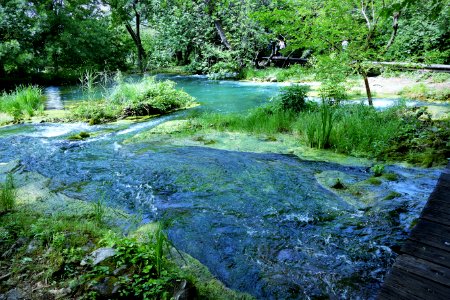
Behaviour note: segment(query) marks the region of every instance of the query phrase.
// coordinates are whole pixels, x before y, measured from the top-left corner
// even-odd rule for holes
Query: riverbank
[[[382,98],[398,98],[422,100],[434,102],[450,101],[450,75],[446,73],[422,72],[394,72],[386,71],[376,76],[371,76],[368,80],[373,97]],[[247,81],[260,82],[284,82],[309,85],[311,89],[310,96],[317,96],[321,82],[315,80],[316,74],[310,69],[294,65],[288,68],[247,69],[242,74],[240,78]],[[349,99],[364,99],[366,96],[366,91],[362,77],[358,76],[350,76],[344,83]]]
[[[248,295],[235,292],[225,287],[211,275],[207,268],[187,254],[173,248],[159,224],[155,223],[142,224],[138,215],[132,215],[121,210],[106,206],[105,199],[100,199],[94,203],[76,200],[50,188],[50,179],[36,173],[25,171],[17,160],[7,163],[0,163],[0,195],[7,175],[12,177],[14,185],[15,204],[11,210],[0,209],[0,248],[2,255],[0,259],[0,299],[70,299],[116,298],[129,296],[161,299],[199,297],[205,299],[252,299]]]

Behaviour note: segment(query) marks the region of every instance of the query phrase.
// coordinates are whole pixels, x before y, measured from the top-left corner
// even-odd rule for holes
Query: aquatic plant
[[[93,202],[93,211],[94,219],[98,224],[102,223],[103,219],[104,216],[106,211],[104,203],[104,195],[102,195],[102,197],[98,199],[94,204]]]
[[[383,175],[385,167],[383,164],[377,164],[373,166],[372,166],[370,170],[372,171],[375,177],[379,177]]]
[[[17,195],[14,186],[13,177],[11,173],[7,174],[5,183],[3,184],[0,183],[0,210],[3,211],[7,211],[11,210],[15,207]]]
[[[10,115],[17,121],[24,117],[31,117],[35,115],[37,111],[42,111],[44,108],[44,98],[42,94],[42,90],[36,86],[20,86],[13,92],[9,93],[4,93],[0,98],[0,112],[4,112]]]

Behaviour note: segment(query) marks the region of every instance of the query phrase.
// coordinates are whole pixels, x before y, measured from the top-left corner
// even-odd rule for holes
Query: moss
[[[381,185],[382,183],[382,182],[379,178],[375,177],[371,177],[365,181],[368,183],[374,185]]]
[[[398,175],[395,173],[386,173],[382,175],[382,177],[389,181],[397,181],[398,179]]]
[[[388,195],[383,198],[383,200],[391,200],[401,196],[401,194],[397,192],[393,191],[391,191]]]
[[[81,131],[83,132],[81,132],[77,134],[72,135],[67,138],[69,140],[73,140],[71,141],[78,140],[85,140],[85,139],[90,137],[90,134],[87,132]]]

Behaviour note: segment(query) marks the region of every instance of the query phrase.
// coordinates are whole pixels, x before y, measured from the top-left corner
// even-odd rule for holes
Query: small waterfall
[[[51,86],[44,89],[44,94],[47,100],[45,104],[45,108],[48,110],[59,110],[64,109],[64,105],[61,98],[61,93],[59,87],[55,87]]]

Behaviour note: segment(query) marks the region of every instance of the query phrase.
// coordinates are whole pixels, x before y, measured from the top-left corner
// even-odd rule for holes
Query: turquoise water
[[[398,174],[400,180],[371,187],[372,199],[363,201],[355,196],[349,201],[325,188],[318,182],[317,177],[330,171],[338,171],[355,181],[365,180],[371,176],[366,166],[346,166],[332,163],[304,161],[294,156],[269,153],[256,153],[218,150],[204,147],[185,147],[153,142],[125,143],[124,141],[161,123],[179,117],[175,114],[137,124],[89,126],[85,124],[24,124],[0,128],[0,162],[20,159],[23,171],[36,171],[51,179],[50,188],[73,197],[93,202],[104,196],[109,205],[121,208],[142,217],[143,222],[158,220],[169,221],[168,234],[174,245],[198,259],[229,287],[250,293],[260,299],[303,299],[307,298],[360,299],[373,299],[384,277],[396,257],[395,250],[406,237],[411,220],[418,216],[439,175],[439,170],[429,170],[386,166],[387,170]],[[178,86],[195,96],[203,105],[201,109],[223,112],[244,111],[270,100],[281,87],[276,84],[257,84],[223,81],[211,82],[199,77],[170,77],[178,82]],[[63,106],[80,98],[83,94],[78,91],[53,88]],[[82,141],[68,141],[67,136],[81,131],[96,133],[97,137]],[[398,191],[402,196],[388,201],[383,199],[388,191]]]

